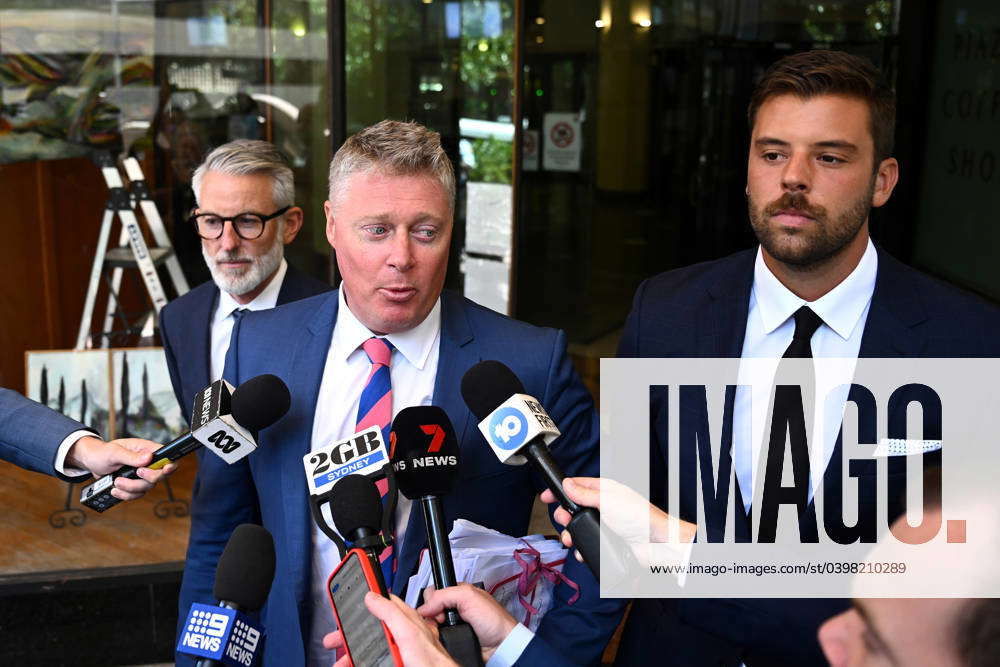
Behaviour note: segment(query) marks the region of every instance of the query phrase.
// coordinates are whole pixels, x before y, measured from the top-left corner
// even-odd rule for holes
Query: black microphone
[[[288,388],[280,378],[269,373],[251,378],[234,390],[226,380],[215,381],[196,396],[193,404],[191,428],[187,433],[156,450],[148,467],[152,469],[159,469],[204,446],[229,464],[240,460],[256,450],[257,433],[280,419],[289,410],[290,398]],[[98,512],[103,512],[123,501],[111,495],[116,478],[138,479],[137,468],[130,466],[124,466],[81,489],[80,503]]]
[[[383,511],[380,493],[374,481],[364,475],[351,474],[341,478],[331,491],[330,510],[334,524],[343,537],[353,543],[353,548],[363,550],[374,572],[379,591],[383,597],[389,597],[378,555],[390,544],[379,533]]]
[[[547,444],[560,435],[554,424],[537,399],[525,394],[524,385],[507,366],[498,361],[489,360],[478,363],[467,371],[462,379],[461,390],[464,401],[480,422],[480,429],[497,456],[504,463],[520,465],[527,460],[541,475],[561,506],[569,512],[572,518],[567,527],[575,546],[596,578],[600,580],[600,514],[596,509],[579,506],[568,497],[562,487],[564,474],[549,452]],[[607,538],[615,540],[615,549],[608,550],[616,560],[608,568],[614,580],[624,579],[628,569],[623,559],[628,558],[630,552],[621,540],[609,534]]]
[[[444,410],[436,406],[416,406],[402,409],[393,420],[390,436],[390,456],[399,491],[410,500],[419,500],[423,510],[435,587],[439,589],[457,585],[452,554],[447,534],[440,496],[448,495],[453,490],[459,474],[459,448],[453,425]],[[455,609],[445,609],[445,624],[439,630],[441,641],[453,659],[461,665],[482,665],[481,651],[478,639],[470,626],[462,620]]]
[[[217,606],[192,604],[178,647],[179,652],[200,657],[196,667],[208,667],[218,665],[253,665],[262,652],[263,630],[242,613],[256,611],[263,607],[271,588],[275,569],[275,552],[272,535],[264,528],[255,524],[240,524],[233,532],[218,562],[212,595],[219,601]]]

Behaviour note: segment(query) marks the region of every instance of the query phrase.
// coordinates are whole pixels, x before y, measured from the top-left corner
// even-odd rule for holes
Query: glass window
[[[725,255],[753,244],[744,195],[748,134],[745,110],[755,81],[768,65],[792,51],[813,48],[836,48],[866,56],[896,77],[900,3],[891,1],[677,0],[549,0],[525,4],[524,116],[526,125],[519,222],[517,316],[532,322],[565,328],[572,342],[590,345],[597,356],[612,354],[638,282],[661,271]]]
[[[346,86],[347,130],[349,135],[382,119],[415,120],[440,133],[443,145],[456,166],[458,196],[447,286],[464,292],[467,296],[501,312],[508,312],[513,198],[511,187],[513,124],[514,0],[348,0],[346,4]]]

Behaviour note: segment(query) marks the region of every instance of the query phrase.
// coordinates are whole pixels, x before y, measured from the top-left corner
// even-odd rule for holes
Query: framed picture
[[[123,437],[139,437],[162,443],[168,442],[184,432],[185,424],[173,392],[162,347],[117,349],[37,351],[26,351],[27,396],[94,429],[108,439]]]
[[[111,349],[111,371],[113,378],[113,402],[116,408],[115,437],[140,437],[162,443],[168,442],[181,435],[185,429],[184,421],[173,391],[165,358],[162,348]]]
[[[92,428],[108,438],[112,438],[115,407],[111,400],[110,384],[111,380],[109,350],[82,350],[26,351],[26,396]]]

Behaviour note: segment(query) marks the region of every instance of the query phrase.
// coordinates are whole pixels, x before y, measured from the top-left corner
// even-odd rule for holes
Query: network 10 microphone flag
[[[263,631],[246,616],[234,609],[196,603],[191,608],[176,651],[184,654],[216,661],[222,664],[237,667],[252,667],[260,662],[259,658],[262,652]]]

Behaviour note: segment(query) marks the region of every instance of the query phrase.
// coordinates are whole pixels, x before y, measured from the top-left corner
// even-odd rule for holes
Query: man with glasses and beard
[[[638,289],[619,349],[621,357],[669,358],[828,357],[848,359],[906,357],[1000,357],[1000,314],[993,306],[909,268],[872,243],[868,228],[869,210],[887,203],[900,174],[893,152],[895,95],[869,61],[841,52],[821,50],[791,55],[775,63],[758,82],[749,107],[750,140],[746,189],[750,222],[761,245],[728,257],[664,273],[645,281]],[[811,600],[637,599],[623,634],[618,654],[618,664],[644,664],[651,646],[663,648],[658,661],[666,665],[825,665],[816,636],[822,621],[845,610],[848,600]],[[651,400],[651,499],[665,509],[667,472],[666,403],[654,395]],[[736,517],[736,532],[749,530],[753,494],[751,441],[740,433],[733,435],[737,490],[747,514]],[[736,396],[734,420],[749,423],[750,402]],[[839,493],[840,475],[827,466],[823,484]],[[697,523],[696,508],[681,505],[680,518]],[[987,252],[970,245],[969,252]]]
[[[173,388],[185,418],[189,420],[194,395],[222,376],[233,324],[245,311],[267,309],[331,290],[329,285],[300,273],[284,260],[284,246],[293,240],[303,225],[303,211],[294,204],[295,190],[292,170],[283,154],[268,141],[236,140],[213,149],[193,174],[192,186],[198,206],[189,221],[202,239],[202,252],[213,279],[168,304],[161,312],[160,329]]]

